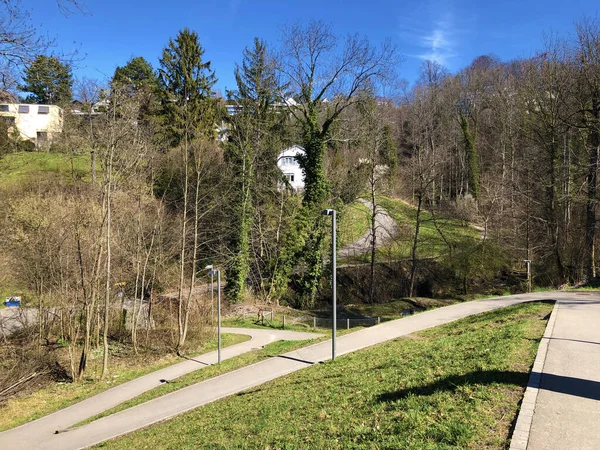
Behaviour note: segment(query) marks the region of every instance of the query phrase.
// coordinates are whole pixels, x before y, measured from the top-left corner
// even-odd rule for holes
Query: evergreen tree
[[[148,61],[142,57],[134,57],[125,66],[116,68],[111,85],[114,90],[118,90],[122,96],[138,99],[139,104],[139,118],[143,124],[149,125],[151,115],[157,112],[158,106],[158,79],[152,67]]]
[[[230,300],[240,300],[245,290],[250,270],[250,247],[256,202],[265,197],[263,192],[257,192],[271,187],[274,176],[268,176],[276,171],[276,147],[273,143],[274,130],[280,121],[274,107],[279,89],[276,76],[274,62],[269,58],[266,45],[263,41],[255,38],[253,49],[244,49],[242,66],[236,65],[235,74],[238,90],[229,93],[229,98],[237,107],[237,113],[230,118],[229,142],[226,156],[231,169],[233,187],[231,204],[233,208],[230,245],[233,255],[227,274],[227,288]]]
[[[21,90],[32,93],[27,97],[27,101],[39,104],[49,104],[62,106],[71,101],[73,80],[70,65],[61,63],[57,58],[39,55],[25,70],[24,84],[18,88]]]
[[[162,105],[167,136],[173,145],[177,145],[182,142],[186,134],[192,140],[204,136],[212,136],[217,117],[215,103],[212,89],[217,80],[209,62],[203,62],[204,50],[201,45],[197,33],[186,28],[177,35],[176,40],[170,39],[168,45],[164,48],[160,59],[159,78],[159,83],[162,90]]]
[[[144,57],[135,57],[128,61],[126,65],[122,67],[117,67],[113,76],[112,85],[117,84],[123,87],[127,87],[132,95],[147,90],[154,91],[157,87],[158,81],[151,65]]]

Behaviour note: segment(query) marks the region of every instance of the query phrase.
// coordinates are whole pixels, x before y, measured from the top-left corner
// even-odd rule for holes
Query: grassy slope
[[[312,448],[316,449],[375,448],[455,449],[474,448],[502,449],[507,447],[509,435],[537,348],[552,306],[548,304],[530,303],[478,315],[339,358],[335,363],[320,364],[201,408],[166,422],[101,445],[113,449],[144,448],[205,448],[218,449],[241,448]]]
[[[118,358],[111,360],[110,377],[104,380],[89,379],[78,383],[54,383],[27,396],[10,399],[0,407],[0,431],[6,430],[36,419],[73,404],[111,388],[149,373],[182,361],[182,359],[173,354],[169,354],[153,361],[146,358]],[[224,347],[246,341],[250,339],[248,335],[224,334],[222,343]],[[217,345],[215,338],[200,348],[195,350],[194,353],[204,353],[215,350]]]
[[[71,161],[73,164],[73,171],[77,179],[89,177],[90,171],[90,158],[88,154],[84,155],[74,156],[58,153],[34,152],[20,152],[6,155],[0,159],[0,186],[10,184],[22,182],[34,179],[42,173],[51,174],[62,177],[65,179],[71,179],[72,173]]]
[[[411,250],[416,218],[416,209],[412,206],[400,199],[383,196],[378,196],[378,202],[398,224],[400,231],[399,235],[394,241],[383,246],[378,251],[380,258],[391,258],[396,259],[409,257]],[[338,223],[339,244],[340,248],[354,241],[370,228],[370,209],[357,201],[347,206]],[[422,211],[421,216],[422,221],[420,231],[418,253],[420,258],[437,256],[446,248],[446,244],[433,223],[432,215],[426,211]],[[465,239],[479,239],[479,232],[470,226],[466,226],[458,220],[450,220],[437,217],[438,225],[446,237],[452,244]],[[353,259],[368,261],[370,255],[363,255]]]
[[[388,256],[402,258],[410,255],[416,220],[416,209],[401,200],[380,196],[379,202],[397,222],[401,230],[399,239],[395,242],[382,248],[379,252]],[[421,217],[422,221],[420,229],[418,253],[421,257],[437,256],[446,248],[446,244],[435,227],[431,213],[422,210]],[[471,227],[463,225],[460,221],[444,219],[437,217],[439,227],[450,242],[455,243],[463,239],[479,239],[479,233]]]
[[[0,197],[3,189],[17,189],[24,183],[34,182],[41,177],[69,181],[73,178],[85,180],[91,179],[90,170],[90,159],[89,155],[74,156],[58,153],[34,152],[19,152],[6,155],[0,158]],[[0,272],[0,298],[2,305],[6,296],[28,294],[25,289],[17,285],[7,276],[3,277]],[[1,200],[0,207],[4,207]]]
[[[343,211],[338,220],[338,245],[340,248],[355,241],[370,228],[370,224],[371,212],[369,208],[361,203],[357,201],[346,206]]]
[[[261,361],[265,359],[279,355],[310,344],[315,344],[316,340],[312,339],[303,341],[278,341],[267,345],[263,348],[224,361],[219,365],[211,365],[202,370],[194,372],[164,384],[143,394],[106,411],[94,417],[87,419],[76,425],[77,426],[88,423],[98,419],[132,407],[150,400],[191,385]]]

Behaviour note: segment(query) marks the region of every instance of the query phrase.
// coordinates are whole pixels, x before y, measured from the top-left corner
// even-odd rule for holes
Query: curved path
[[[43,428],[36,425],[45,419],[0,434],[0,448],[55,449],[75,449],[84,448],[169,418],[200,406],[259,385],[263,383],[331,358],[331,341],[324,341],[234,371],[185,388],[61,434],[52,435],[52,428]],[[549,292],[517,295],[457,304],[425,312],[386,323],[339,337],[337,341],[337,355],[339,356],[396,338],[472,315],[525,302],[539,300],[552,300],[568,309],[575,303],[580,306],[582,315],[579,319],[566,317],[566,321],[573,320],[570,326],[573,332],[582,330],[578,323],[581,319],[590,332],[586,334],[575,334],[582,345],[599,344],[597,324],[594,320],[586,321],[586,317],[597,318],[600,311],[600,293],[589,293]],[[589,364],[582,355],[582,365],[572,368],[572,373],[579,371],[578,376],[583,386],[598,388],[598,371],[589,371]],[[562,416],[565,421],[556,426],[557,432],[565,434],[565,429],[581,428],[576,419],[570,421],[567,414]],[[600,436],[596,428],[581,430],[592,436],[597,449]],[[600,352],[591,355],[592,364],[600,364]],[[566,332],[559,339],[570,341],[571,335]],[[588,397],[595,399],[597,394],[594,390]],[[73,422],[81,421],[84,417],[77,417]],[[542,390],[544,385],[544,373],[542,373]],[[560,315],[555,328],[559,329]],[[541,422],[542,428],[549,426]],[[558,348],[558,355],[564,355]],[[536,422],[534,413],[534,430]],[[591,413],[596,414],[595,408]]]
[[[64,430],[73,425],[103,412],[116,406],[164,383],[192,372],[217,363],[218,358],[217,351],[213,351],[150,373],[128,382],[124,383],[59,411],[13,429],[0,433],[0,449],[14,449],[21,448],[26,449],[45,448],[48,438],[53,436],[56,431]],[[242,343],[226,347],[221,350],[221,359],[225,360],[262,347],[270,343],[281,340],[302,340],[318,338],[320,334],[290,331],[237,328],[222,327],[222,332],[227,333],[249,335],[251,339]],[[56,449],[61,448],[61,444],[50,446]]]
[[[385,209],[378,205],[376,207],[375,223],[376,247],[378,248],[384,245],[393,239],[398,233],[398,226],[396,222]],[[371,230],[370,228],[354,242],[343,247],[338,253],[338,258],[343,258],[361,255],[369,252],[371,248]],[[362,198],[357,200],[372,210],[372,204]]]

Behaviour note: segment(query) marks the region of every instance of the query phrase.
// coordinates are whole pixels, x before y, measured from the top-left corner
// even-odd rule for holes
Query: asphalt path
[[[46,447],[46,440],[57,432],[62,432],[77,423],[101,413],[156,387],[187,374],[217,363],[218,359],[217,350],[199,356],[193,357],[160,370],[155,371],[131,381],[122,384],[61,410],[19,427],[0,433],[0,449],[13,449],[58,448],[62,445]],[[223,327],[221,332],[248,335],[252,338],[242,343],[226,347],[221,350],[221,360],[226,360],[250,351],[261,348],[270,343],[281,340],[302,340],[319,338],[320,334],[303,332],[236,328]]]
[[[378,205],[376,206],[375,223],[376,248],[378,248],[386,244],[393,239],[398,233],[398,226],[396,222],[385,209]],[[371,250],[371,241],[372,231],[370,228],[354,242],[340,249],[338,253],[338,258],[343,258],[361,255],[367,253]],[[364,199],[359,199],[360,202],[372,210],[372,204]]]
[[[532,430],[531,448],[589,448],[600,448],[600,431],[593,426],[598,423],[598,370],[589,366],[590,348],[599,343],[597,326],[600,310],[600,293],[587,294],[563,292],[551,292],[517,295],[457,304],[429,311],[348,334],[337,339],[337,356],[342,355],[475,314],[530,301],[551,300],[560,302],[559,306],[575,310],[577,304],[581,310],[578,316],[558,315],[554,329],[559,335],[549,335],[558,342],[582,342],[581,354],[574,360],[564,356],[572,351],[557,344],[552,351],[553,340],[548,351],[548,364],[544,364],[541,383],[551,392],[564,394],[571,397],[561,410],[560,419],[544,416],[545,403],[555,402],[538,395]],[[279,377],[327,360],[331,358],[331,341],[323,341],[199,383],[63,433],[53,435],[52,427],[37,426],[43,419],[0,434],[0,449],[78,449],[90,446],[169,418],[211,402],[248,389]],[[535,414],[539,416],[539,430],[546,434],[552,428],[555,435],[563,435],[564,439],[555,446],[534,446],[534,433],[536,425]],[[570,385],[569,392],[561,392],[561,383],[556,383],[555,376],[567,377],[562,380],[578,379],[577,386]],[[565,363],[556,362],[557,367],[568,367],[570,371],[556,375],[550,371],[556,361],[567,358]],[[581,400],[594,400],[595,404],[576,403]],[[553,435],[549,433],[546,442],[552,443]],[[586,429],[585,433],[573,431],[579,427]],[[70,422],[79,422],[86,417],[78,417]],[[68,421],[61,421],[61,426],[69,426]],[[563,317],[570,323],[563,327]],[[583,420],[587,411],[592,416]],[[585,446],[578,445],[582,437]],[[559,446],[567,440],[569,446]],[[596,354],[592,361],[600,360]]]

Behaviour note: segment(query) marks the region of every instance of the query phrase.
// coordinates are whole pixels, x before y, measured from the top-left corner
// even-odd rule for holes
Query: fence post
[[[350,329],[350,320],[351,319],[347,318],[347,329]]]
[[[378,315],[377,319],[377,323],[379,326],[380,322],[380,318]]]
[[[316,317],[313,317],[313,328],[316,328]]]
[[[285,329],[285,315],[283,315],[282,324],[283,322],[282,329]]]

